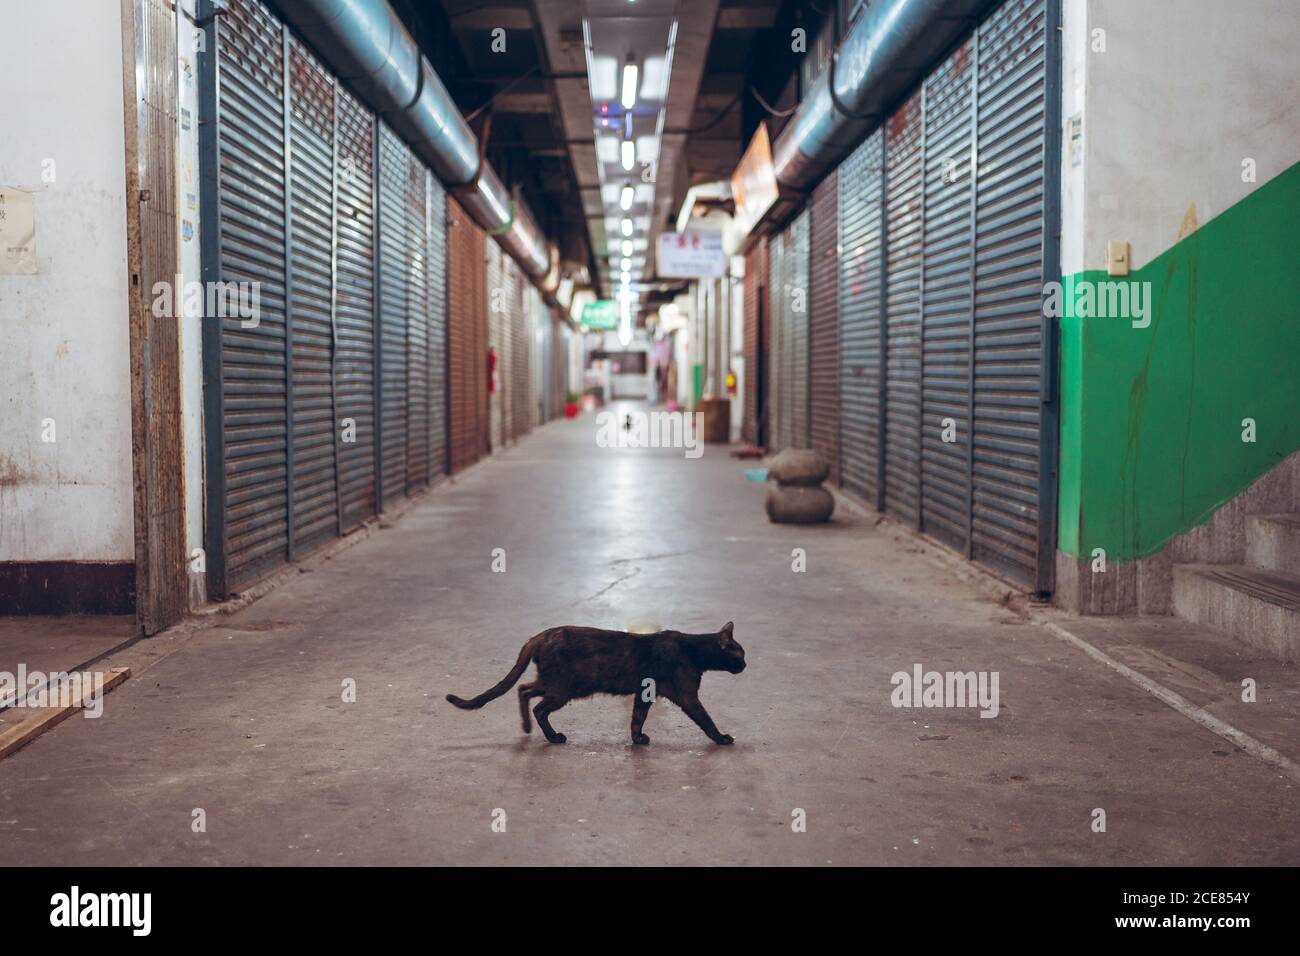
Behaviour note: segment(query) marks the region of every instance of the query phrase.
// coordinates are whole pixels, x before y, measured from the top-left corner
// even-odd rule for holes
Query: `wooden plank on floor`
[[[0,731],[0,759],[6,757],[84,707],[93,692],[93,688],[83,692],[81,699],[66,706],[33,708],[19,721]],[[118,667],[105,671],[100,694],[106,694],[130,676],[130,668]]]

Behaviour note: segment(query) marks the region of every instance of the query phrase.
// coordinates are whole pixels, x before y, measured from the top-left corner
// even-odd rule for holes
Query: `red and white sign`
[[[662,278],[707,278],[724,276],[727,268],[727,259],[724,252],[722,233],[689,230],[679,233],[661,233],[658,238],[657,261],[657,273]]]

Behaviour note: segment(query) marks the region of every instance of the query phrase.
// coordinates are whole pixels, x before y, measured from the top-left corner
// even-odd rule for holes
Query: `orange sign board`
[[[730,180],[735,208],[735,219],[739,228],[739,235],[747,235],[779,197],[779,190],[774,170],[771,147],[767,125],[764,121],[759,126]]]

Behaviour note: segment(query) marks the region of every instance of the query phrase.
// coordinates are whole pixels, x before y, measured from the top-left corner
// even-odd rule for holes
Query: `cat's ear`
[[[720,629],[719,634],[723,643],[727,643],[733,639],[734,623],[729,621]]]

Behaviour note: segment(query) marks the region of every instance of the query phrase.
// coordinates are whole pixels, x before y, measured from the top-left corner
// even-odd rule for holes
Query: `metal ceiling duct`
[[[772,148],[776,177],[781,186],[807,193],[885,120],[891,110],[924,78],[930,68],[1000,0],[877,0],[866,8],[841,41],[829,67],[822,72]]]
[[[514,258],[532,279],[540,283],[551,268],[546,241],[523,202],[516,202],[489,164],[481,160],[478,140],[419,47],[386,0],[272,0],[284,19],[300,32],[344,81],[385,118],[448,187],[454,190],[463,208]]]

